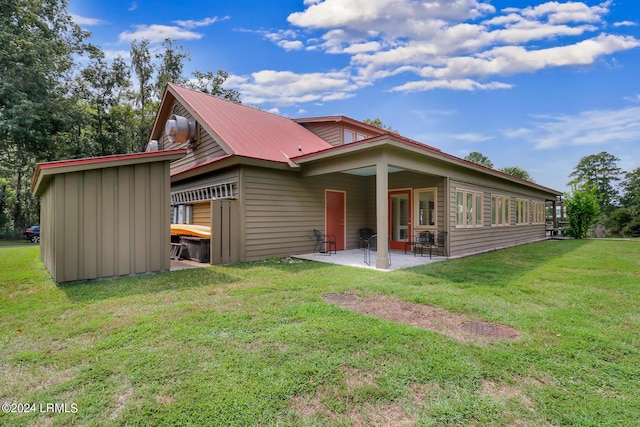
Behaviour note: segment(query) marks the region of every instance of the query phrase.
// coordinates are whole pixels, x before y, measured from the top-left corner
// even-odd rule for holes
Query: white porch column
[[[377,250],[376,267],[382,269],[389,269],[388,238],[389,234],[388,225],[388,164],[380,160],[376,165],[376,202],[377,236],[378,234]]]

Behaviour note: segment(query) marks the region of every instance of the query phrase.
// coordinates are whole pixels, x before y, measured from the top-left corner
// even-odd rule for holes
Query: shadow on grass
[[[583,240],[548,240],[490,252],[412,268],[406,270],[418,274],[444,280],[455,283],[466,283],[470,285],[479,284],[486,285],[503,286],[510,282],[514,277],[523,275],[529,271],[537,269],[554,260],[561,258],[589,243]]]
[[[289,257],[281,258],[275,257],[259,261],[242,262],[228,265],[228,267],[232,267],[241,270],[246,270],[256,268],[267,268],[281,271],[292,272],[300,272],[333,267],[338,264],[332,264],[306,260]]]
[[[239,279],[213,268],[198,268],[169,272],[155,273],[101,280],[58,285],[60,289],[64,291],[69,299],[76,302],[89,302],[107,299],[162,292],[166,291],[185,290],[205,286],[231,284]]]

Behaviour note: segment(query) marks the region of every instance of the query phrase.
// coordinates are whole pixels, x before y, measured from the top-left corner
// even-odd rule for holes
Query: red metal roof
[[[268,112],[229,101],[173,84],[169,84],[170,89],[182,102],[190,107],[202,121],[223,140],[236,155],[279,162],[287,162],[289,157],[320,151],[333,146],[292,120]]]

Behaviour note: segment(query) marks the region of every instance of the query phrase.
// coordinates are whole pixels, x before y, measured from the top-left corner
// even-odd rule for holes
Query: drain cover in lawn
[[[488,322],[466,322],[462,324],[461,328],[465,333],[476,336],[492,339],[507,339],[514,340],[519,338],[519,332],[513,328]]]

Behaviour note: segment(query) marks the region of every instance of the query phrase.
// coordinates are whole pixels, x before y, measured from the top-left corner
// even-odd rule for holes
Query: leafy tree
[[[372,119],[367,118],[362,121],[365,123],[387,131],[393,133],[398,133],[398,131],[386,125],[378,118]]]
[[[640,237],[640,215],[636,215],[622,230],[622,234],[626,236],[636,237]]]
[[[152,80],[155,67],[151,59],[151,55],[149,51],[149,41],[144,39],[138,43],[135,39],[132,43],[130,52],[131,58],[131,65],[138,80],[138,89],[135,98],[136,104],[140,109],[144,109],[144,107],[151,98],[153,87]]]
[[[611,212],[608,219],[607,223],[609,232],[615,235],[621,235],[625,229],[634,218],[634,214],[630,209],[626,208],[620,208]]]
[[[534,180],[527,171],[517,166],[507,166],[509,167],[504,167],[500,169],[498,169],[502,172],[515,177],[533,182]]]
[[[117,123],[112,122],[111,110],[122,102],[131,86],[129,69],[121,57],[115,58],[110,65],[105,62],[103,51],[96,50],[90,54],[91,61],[87,67],[82,70],[77,80],[77,90],[83,103],[86,104],[85,112],[89,119],[89,137],[96,147],[83,154],[88,155],[105,155],[126,152],[126,141],[119,133]]]
[[[180,84],[184,84],[183,72],[184,60],[190,60],[190,54],[184,51],[184,47],[180,45],[174,40],[166,38],[163,43],[164,52],[156,54],[156,59],[161,59],[161,63],[158,69],[158,73],[155,86],[158,99],[162,96],[165,87],[168,82]]]
[[[599,205],[595,189],[586,187],[580,187],[574,186],[573,193],[569,195],[565,195],[565,202],[569,224],[568,234],[577,239],[582,239],[586,237],[587,233],[596,222],[599,212]]]
[[[595,188],[597,200],[601,209],[604,213],[608,213],[614,208],[618,198],[618,192],[614,186],[616,181],[620,180],[622,170],[617,166],[618,158],[606,152],[602,152],[598,154],[582,157],[575,169],[569,176],[575,178],[568,184],[591,187]]]
[[[622,189],[622,195],[620,201],[624,207],[633,208],[640,214],[640,167],[630,172],[627,172],[621,185]]]
[[[61,134],[67,131],[70,125],[69,112],[72,108],[67,99],[68,88],[65,83],[72,70],[74,54],[80,54],[87,48],[83,40],[89,35],[74,24],[68,12],[66,0],[3,0],[0,15],[0,45],[2,49],[0,56],[0,146],[2,170],[12,172],[8,178],[15,194],[15,202],[10,208],[13,226],[18,230],[32,220],[29,210],[33,205],[27,184],[37,161],[50,159],[56,155],[56,147],[51,143]]]
[[[493,164],[488,157],[481,153],[476,151],[474,151],[465,156],[464,159],[473,163],[475,163],[489,168],[493,168],[494,166]]]
[[[197,70],[193,72],[194,79],[188,82],[187,84],[190,88],[241,104],[240,93],[236,90],[223,88],[224,82],[228,79],[229,75],[227,72],[219,69],[215,75],[212,71],[204,72]]]

